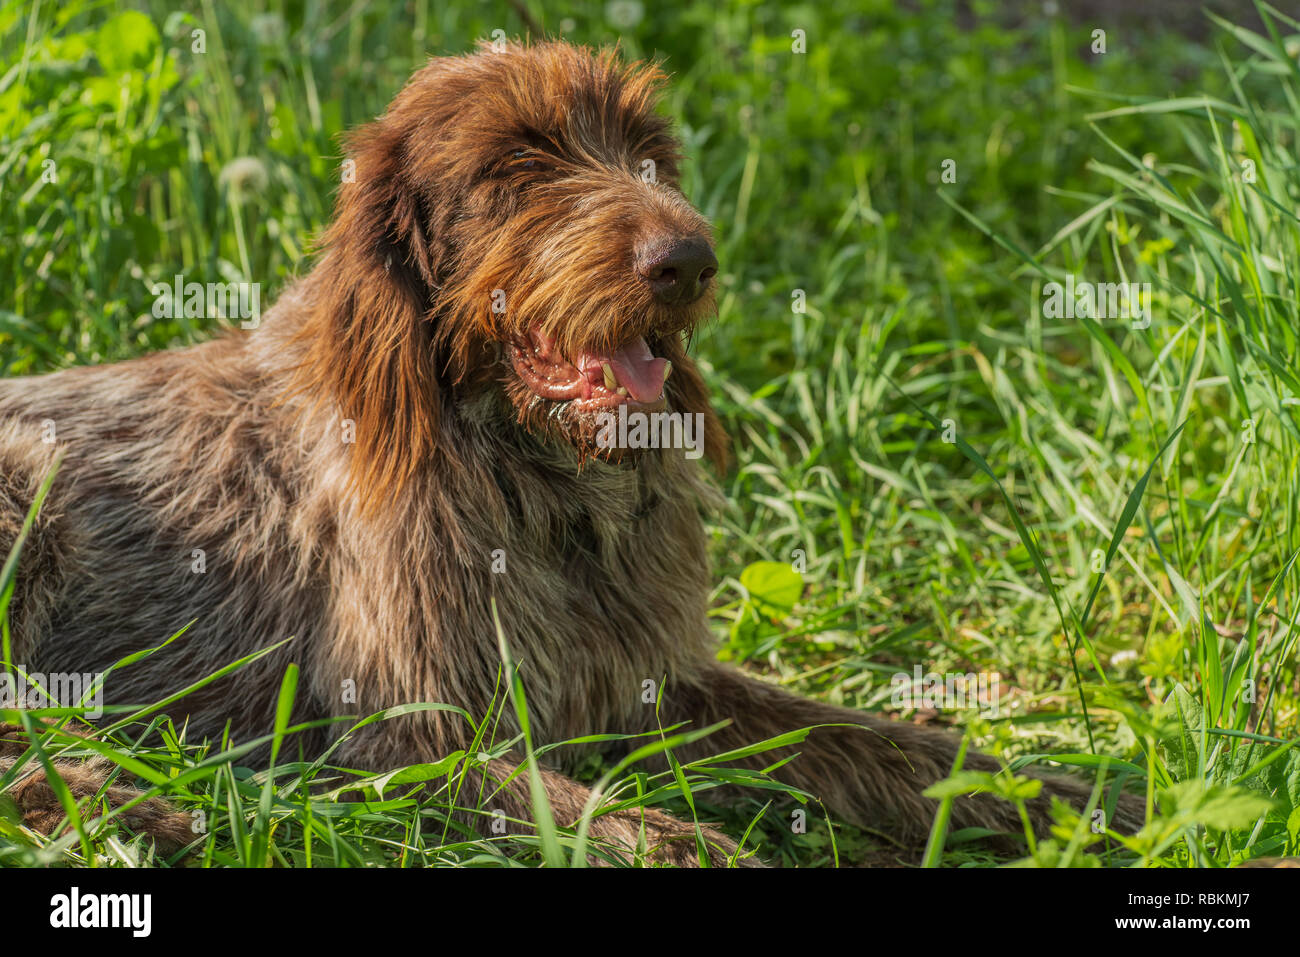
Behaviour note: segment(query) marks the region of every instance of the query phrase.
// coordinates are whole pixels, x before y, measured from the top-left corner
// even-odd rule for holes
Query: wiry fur
[[[808,725],[847,722],[861,727],[816,730],[778,775],[819,796],[843,819],[920,840],[936,806],[919,792],[950,769],[955,738],[798,698],[716,663],[706,613],[710,577],[699,510],[712,496],[694,464],[670,449],[605,462],[592,447],[589,415],[530,395],[502,351],[537,322],[567,351],[616,345],[639,334],[675,363],[666,396],[672,410],[705,414],[710,457],[722,461],[723,435],[682,336],[713,310],[711,293],[691,305],[658,305],[630,267],[638,244],[664,233],[708,238],[708,226],[676,189],[677,145],[654,106],[659,73],[557,43],[431,61],[397,97],[386,114],[351,137],[356,182],[345,182],[316,268],[282,295],[257,330],[118,364],[0,383],[0,548],[8,548],[56,451],[66,458],[25,550],[12,609],[17,662],[42,671],[96,671],[193,623],[181,640],[108,679],[109,701],[152,702],[238,658],[292,636],[288,645],[180,702],[193,735],[217,734],[229,718],[237,740],[267,733],[286,664],[302,667],[296,720],[372,712],[411,701],[451,702],[481,716],[500,689],[493,602],[514,658],[521,663],[536,741],[656,726],[641,685],[666,677],[664,722],[734,723],[686,752],[723,750]],[[367,726],[333,760],[374,770],[434,759],[469,743],[467,724],[445,712],[430,711]],[[691,863],[696,853],[687,826],[655,812],[646,823],[663,859]],[[1017,829],[1012,807],[984,798],[957,801],[954,824]],[[588,791],[556,770],[546,772],[547,791],[563,824],[579,816]],[[631,843],[640,817],[628,814],[597,817],[592,833]],[[530,817],[521,777],[499,799],[507,814]],[[28,819],[44,826],[59,816],[35,801]],[[1062,779],[1047,789],[1080,799],[1082,787]],[[337,732],[323,730],[302,742],[314,752]],[[657,183],[640,178],[643,159],[655,161]],[[489,770],[500,781],[514,769],[504,758]],[[735,845],[713,833],[717,860]],[[493,312],[494,290],[505,291],[506,312]],[[42,442],[45,421],[54,422],[57,442]],[[207,571],[191,569],[199,549]],[[492,570],[498,548],[507,568]]]

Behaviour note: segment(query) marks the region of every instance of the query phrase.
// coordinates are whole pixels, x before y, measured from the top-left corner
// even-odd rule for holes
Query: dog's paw
[[[80,806],[83,819],[95,815],[98,809],[113,810],[124,807],[141,797],[141,792],[133,787],[115,784],[105,787],[115,768],[107,759],[95,757],[83,759],[57,757],[51,763],[55,772]],[[47,836],[54,836],[69,829],[65,809],[43,768],[33,761],[24,765],[16,780],[4,793],[16,804],[24,826]],[[195,840],[190,817],[156,796],[134,804],[118,816],[131,831],[148,835],[163,853],[170,853]],[[26,733],[21,726],[0,723],[0,773],[9,770],[30,743]],[[92,806],[90,802],[98,795],[101,799]]]
[[[655,810],[621,812],[596,818],[591,824],[590,835],[599,839],[606,852],[632,859],[641,829],[644,826],[646,862],[652,865],[683,867],[702,867],[695,825]],[[765,867],[764,863],[751,853],[737,855],[737,843],[720,832],[701,825],[705,856],[710,867]],[[590,855],[593,863],[607,866],[610,862],[597,855]]]
[[[1042,775],[1044,784],[1040,797],[1029,804],[1030,820],[1038,834],[1045,836],[1049,833],[1054,820],[1050,804],[1051,798],[1056,797],[1081,814],[1086,811],[1092,796],[1093,785],[1090,781],[1061,776]],[[1101,806],[1092,808],[1092,816],[1097,824],[1122,835],[1130,836],[1138,832],[1143,825],[1145,816],[1145,800],[1139,795],[1122,793],[1111,814],[1103,820],[1106,797],[1102,797]]]

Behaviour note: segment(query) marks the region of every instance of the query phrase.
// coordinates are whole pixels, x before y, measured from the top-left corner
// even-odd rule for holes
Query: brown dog
[[[183,639],[108,678],[109,701],[154,702],[238,658],[293,636],[286,646],[184,699],[192,734],[217,734],[228,719],[245,740],[270,730],[280,678],[291,660],[302,668],[296,720],[369,713],[411,701],[450,702],[482,717],[499,694],[499,648],[493,610],[524,679],[534,741],[732,721],[681,756],[723,752],[809,725],[852,724],[815,730],[776,776],[819,797],[841,818],[915,841],[924,837],[937,805],[920,792],[949,771],[959,742],[952,736],[801,699],[718,663],[706,617],[710,577],[699,507],[712,496],[688,450],[610,442],[603,413],[680,413],[699,425],[695,446],[720,461],[725,439],[684,340],[714,310],[710,227],[678,191],[678,145],[655,108],[660,73],[555,42],[432,61],[417,73],[383,116],[350,138],[355,175],[346,177],[318,265],[286,291],[256,330],[128,362],[0,383],[0,549],[10,546],[57,451],[66,458],[25,547],[11,613],[16,662],[41,671],[96,671],[195,622]],[[470,743],[469,724],[443,710],[368,725],[331,760],[370,770],[435,760]],[[652,811],[643,820],[659,860],[695,862],[692,826]],[[1016,831],[1014,806],[983,797],[957,800],[952,824]],[[553,769],[542,776],[557,820],[566,825],[579,818],[590,791]],[[641,813],[597,816],[591,834],[633,845]],[[530,819],[526,775],[517,775],[495,799],[507,816]],[[1083,785],[1060,778],[1044,789],[1083,802]],[[646,681],[664,682],[661,715],[642,698]],[[736,844],[710,832],[713,860],[723,862]],[[504,782],[518,762],[500,758],[486,772]],[[966,765],[995,770],[990,758],[972,754]],[[320,730],[308,751],[332,740]]]

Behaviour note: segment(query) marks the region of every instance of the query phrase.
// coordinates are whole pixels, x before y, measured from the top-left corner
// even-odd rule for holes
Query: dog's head
[[[385,486],[413,470],[436,442],[440,425],[457,403],[491,390],[512,409],[518,424],[541,441],[567,443],[581,461],[591,457],[635,463],[633,451],[598,439],[603,413],[671,411],[705,416],[705,451],[717,461],[725,442],[697,369],[684,350],[691,331],[714,311],[715,259],[708,224],[678,189],[679,145],[654,107],[664,76],[650,65],[622,65],[612,52],[595,53],[558,42],[527,47],[514,44],[465,57],[434,59],[414,76],[382,117],[353,134],[335,218],[326,234],[325,288],[305,368],[328,381],[345,414],[357,422],[356,475],[364,486]]]

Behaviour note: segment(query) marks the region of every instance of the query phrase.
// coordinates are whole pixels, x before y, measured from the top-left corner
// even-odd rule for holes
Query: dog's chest
[[[548,739],[574,735],[604,727],[652,725],[655,693],[666,677],[697,667],[709,654],[710,637],[706,622],[708,573],[704,534],[694,499],[673,473],[652,466],[641,472],[607,469],[587,473],[578,481],[565,481],[522,468],[498,473],[493,492],[479,514],[509,516],[460,538],[480,544],[459,559],[477,571],[458,580],[468,592],[454,602],[464,611],[460,634],[474,634],[483,669],[495,672],[501,636],[521,669],[530,706]],[[471,552],[480,547],[482,562]]]

